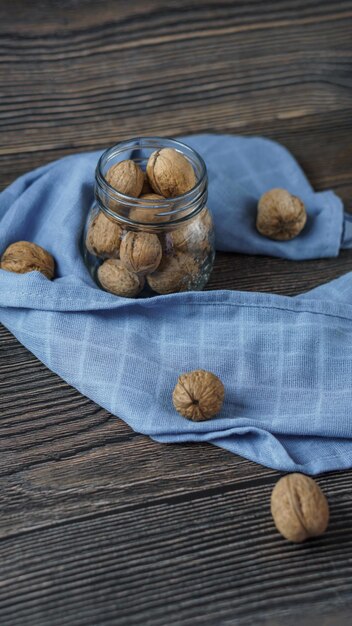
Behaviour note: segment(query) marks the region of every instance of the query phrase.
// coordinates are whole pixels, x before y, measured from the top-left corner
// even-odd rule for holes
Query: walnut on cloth
[[[284,241],[293,239],[302,231],[306,223],[307,217],[306,210],[304,204],[298,197],[291,194],[286,190],[277,188],[266,192],[261,197],[258,204],[256,226],[259,233],[271,239]]]
[[[55,263],[51,254],[40,246],[34,243],[26,241],[19,241],[10,245],[4,252],[1,258],[0,268],[4,270],[17,273],[25,273],[35,271],[39,271],[50,280],[53,278],[55,269]]]
[[[225,391],[224,386],[220,379],[214,373],[200,369],[180,375],[172,395],[173,403],[176,410],[183,416],[193,421],[203,421],[214,417],[221,409],[223,403]]]

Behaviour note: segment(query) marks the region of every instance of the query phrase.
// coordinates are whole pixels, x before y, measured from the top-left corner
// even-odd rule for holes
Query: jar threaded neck
[[[150,137],[143,137],[122,142],[105,151],[102,155],[97,165],[95,177],[95,195],[98,206],[109,218],[137,228],[141,226],[148,227],[152,229],[164,229],[167,223],[168,228],[179,225],[197,215],[207,203],[207,175],[205,163],[197,152],[183,143],[173,139]],[[180,196],[160,199],[151,199],[127,196],[113,188],[106,179],[106,174],[110,167],[123,160],[130,159],[138,163],[144,169],[150,154],[165,147],[174,149],[181,153],[191,164],[194,170],[196,178],[196,184],[191,190]],[[144,214],[146,221],[131,219],[131,209],[137,209]]]

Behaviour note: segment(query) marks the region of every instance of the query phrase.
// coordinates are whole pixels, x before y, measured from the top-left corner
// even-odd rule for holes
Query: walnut
[[[171,148],[163,148],[153,152],[149,158],[146,169],[149,182],[155,192],[165,197],[174,197],[185,193],[193,188],[196,183],[196,178],[194,170],[190,162],[182,154]]]
[[[125,297],[134,297],[143,289],[144,283],[144,278],[139,276],[136,274],[131,272],[122,264],[120,260],[114,259],[108,259],[102,263],[97,272],[98,279],[102,287],[113,294]]]
[[[169,221],[170,217],[168,216],[159,216],[158,214],[159,208],[153,212],[153,204],[149,208],[135,207],[130,210],[129,218],[136,222],[148,224],[155,223],[159,223]],[[151,200],[155,200],[156,207],[161,199],[165,203],[165,199],[164,197],[154,193],[148,193],[140,196],[141,200],[145,199],[150,201]],[[168,210],[164,208],[161,212],[165,212]]]
[[[224,386],[218,377],[212,373],[204,370],[197,370],[180,375],[177,383],[174,389],[172,398],[175,409],[183,416],[194,421],[203,421],[211,418],[217,414],[221,409],[223,403],[225,391]]]
[[[107,172],[105,177],[108,183],[116,190],[128,196],[137,197],[141,194],[144,182],[144,173],[137,163],[132,160],[125,160],[111,166]]]
[[[305,225],[307,218],[305,207],[301,200],[284,189],[273,189],[263,194],[260,199],[258,205],[256,226],[258,231],[263,235],[269,238],[277,240],[290,240],[294,238],[301,232]]]
[[[157,235],[144,232],[128,232],[125,236],[122,241],[120,252],[121,261],[128,270],[133,272],[142,273],[154,272],[160,264],[162,256],[162,247]]]
[[[160,294],[168,294],[176,292],[188,290],[199,274],[200,270],[199,265],[191,254],[179,252],[172,256],[164,256],[157,271],[147,276],[147,281],[152,290]]]
[[[189,251],[201,251],[209,249],[209,236],[212,229],[212,220],[209,212],[207,208],[205,208],[194,218],[187,221],[181,226],[171,231],[170,236],[173,247],[180,251],[186,252]]]
[[[275,486],[272,492],[271,499],[271,511],[277,530],[288,540],[294,542],[302,542],[310,537],[318,536],[324,533],[327,527],[329,519],[329,507],[325,496],[315,481],[311,478],[299,473],[292,473],[281,478]]]
[[[10,245],[4,252],[1,258],[0,268],[4,270],[17,273],[25,273],[34,271],[38,271],[45,275],[50,280],[54,277],[55,263],[52,255],[43,248],[34,243],[26,241],[19,241]]]
[[[111,219],[108,218],[103,212],[99,212],[92,221],[89,227],[86,238],[86,247],[91,254],[102,257],[118,258],[121,244],[121,240],[123,233],[122,227]]]

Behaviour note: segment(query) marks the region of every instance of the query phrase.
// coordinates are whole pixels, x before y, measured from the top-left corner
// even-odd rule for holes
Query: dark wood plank
[[[350,623],[352,557],[350,496],[352,472],[333,473],[318,478],[330,501],[332,518],[327,536],[302,546],[290,546],[276,534],[269,513],[269,495],[279,474],[209,445],[162,446],[138,434],[60,380],[1,327],[0,332],[0,626],[128,624],[283,625],[346,625]],[[334,188],[352,211],[351,88],[351,43],[352,3],[303,0],[176,2],[169,0],[128,1],[92,0],[30,3],[16,0],[0,3],[0,187],[27,170],[69,153],[102,148],[123,138],[145,134],[176,135],[198,132],[225,132],[266,135],[283,143],[294,153],[317,189]],[[343,252],[339,258],[301,263],[220,253],[208,288],[257,290],[295,295],[352,269],[352,252]]]

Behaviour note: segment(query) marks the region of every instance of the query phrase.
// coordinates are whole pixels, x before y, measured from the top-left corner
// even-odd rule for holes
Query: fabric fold
[[[343,203],[333,191],[315,192],[293,156],[281,145],[268,139],[260,137],[235,137],[227,135],[198,135],[183,138],[189,145],[200,153],[206,162],[209,178],[209,205],[214,215],[216,235],[216,245],[218,250],[239,252],[247,254],[266,255],[296,260],[333,257],[338,256],[340,248],[344,222]],[[267,190],[279,187],[284,188],[304,201],[308,216],[307,223],[301,234],[293,240],[282,242],[270,240],[258,233],[255,226],[257,203],[261,195]]]

